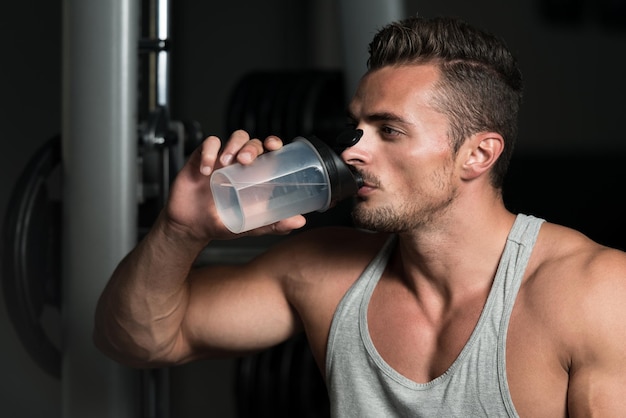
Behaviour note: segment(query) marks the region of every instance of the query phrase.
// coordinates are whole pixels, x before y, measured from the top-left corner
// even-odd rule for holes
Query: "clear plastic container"
[[[235,164],[216,170],[211,177],[210,184],[216,207],[222,221],[231,232],[239,233],[270,224],[295,215],[327,210],[332,203],[356,193],[360,179],[329,147],[317,138],[299,137],[279,150],[260,155],[251,165]]]

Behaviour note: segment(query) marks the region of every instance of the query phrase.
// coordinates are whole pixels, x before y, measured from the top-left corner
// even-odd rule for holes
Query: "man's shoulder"
[[[604,409],[610,416],[623,414],[625,406],[623,396],[626,385],[626,356],[623,349],[626,338],[626,326],[623,319],[626,314],[626,252],[606,247],[571,229],[547,223],[544,237],[538,243],[537,266],[528,276],[522,296],[523,316],[534,326],[525,330],[532,333],[535,328],[545,343],[543,350],[546,356],[555,354],[569,377],[568,401],[570,409],[580,412]]]
[[[583,328],[592,328],[604,317],[619,314],[622,318],[626,312],[626,253],[620,250],[604,246],[595,242],[576,230],[547,222],[543,227],[533,253],[521,291],[531,309],[536,313],[549,317],[554,329],[564,332],[572,332],[572,338]]]
[[[351,282],[354,278],[358,277],[368,263],[373,259],[383,246],[390,235],[370,232],[348,227],[331,227],[313,228],[293,234],[281,240],[253,261],[252,268],[260,270],[271,270],[276,277],[281,277],[291,283],[308,283],[313,280],[317,286],[324,283],[327,278],[330,282],[345,281]]]
[[[566,280],[573,284],[579,282],[584,285],[589,285],[593,282],[600,282],[617,279],[626,280],[626,253],[620,250],[604,246],[594,241],[580,232],[571,228],[546,222],[534,250],[534,274],[547,279]]]

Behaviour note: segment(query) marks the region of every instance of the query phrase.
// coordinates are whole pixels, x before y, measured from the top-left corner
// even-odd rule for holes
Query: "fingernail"
[[[212,171],[211,167],[207,166],[202,166],[201,169],[201,173],[204,175],[210,175]]]
[[[245,152],[240,154],[239,154],[238,158],[240,159],[238,160],[244,163],[248,163],[252,161],[252,154],[247,152]]]
[[[231,154],[225,154],[221,156],[220,160],[223,165],[226,165],[230,164],[233,158],[233,155]]]

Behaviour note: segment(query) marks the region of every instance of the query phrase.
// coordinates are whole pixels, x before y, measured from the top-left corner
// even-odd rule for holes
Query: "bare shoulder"
[[[597,334],[603,327],[606,332],[621,333],[622,341],[626,338],[626,328],[622,319],[626,314],[626,253],[598,244],[581,233],[572,229],[546,222],[541,229],[516,302],[517,312],[527,325],[527,329],[542,331],[561,352],[560,356],[564,368],[569,368],[573,358],[585,349],[594,350],[598,341]]]
[[[266,253],[257,261],[265,266],[281,266],[273,273],[279,275],[287,299],[300,320],[306,333],[314,355],[320,365],[324,364],[326,342],[333,315],[342,298],[383,246],[389,236],[385,234],[373,233],[345,227],[325,227],[299,233],[281,242]]]
[[[539,299],[542,295],[562,309],[574,309],[579,312],[583,309],[605,311],[608,303],[621,299],[622,303],[616,304],[621,307],[626,299],[626,252],[600,245],[576,230],[551,223],[545,223],[542,228],[527,271],[527,276],[523,286]]]
[[[516,301],[512,318],[512,344],[507,349],[513,360],[507,368],[512,383],[520,385],[514,388],[518,409],[531,410],[539,396],[547,396],[544,403],[549,404],[551,399],[566,399],[569,416],[590,416],[602,410],[609,416],[623,416],[626,412],[626,402],[623,396],[626,391],[626,351],[623,346],[626,339],[626,270],[626,252],[600,245],[577,231],[546,222],[542,227]],[[533,392],[528,384],[531,380],[540,391]]]
[[[566,285],[563,292],[574,291],[580,287],[589,291],[593,289],[600,290],[609,286],[615,290],[626,290],[626,255],[626,253],[617,249],[607,247],[597,243],[581,233],[570,228],[546,222],[542,227],[534,252],[530,268],[531,276],[543,283],[549,280],[554,280],[560,285]]]
[[[385,234],[374,233],[347,227],[324,227],[309,230],[295,234],[272,248],[256,261],[264,269],[271,269],[276,277],[286,286],[285,291],[293,302],[297,304],[300,296],[304,298],[303,305],[313,300],[312,295],[319,294],[321,299],[333,301],[344,293],[360,275],[365,268],[383,246],[389,236]]]
[[[620,416],[626,413],[626,402],[622,396],[626,391],[626,351],[624,347],[626,336],[626,252],[600,245],[579,232],[562,226],[546,223],[541,230],[518,301],[528,325],[526,330],[531,333],[541,333],[544,343],[559,360],[563,371],[569,376],[568,389],[569,412],[576,411],[584,416],[592,411],[604,410]]]

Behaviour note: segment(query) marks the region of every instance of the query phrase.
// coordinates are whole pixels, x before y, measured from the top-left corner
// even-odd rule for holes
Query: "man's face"
[[[357,225],[369,229],[390,232],[407,232],[444,215],[456,196],[455,163],[448,136],[449,125],[447,117],[431,106],[439,73],[435,66],[428,65],[410,65],[397,67],[386,67],[367,74],[362,80],[349,108],[351,118],[356,127],[363,130],[363,136],[357,144],[345,150],[342,156],[346,162],[355,166],[363,175],[365,186],[360,189],[353,215]]]

